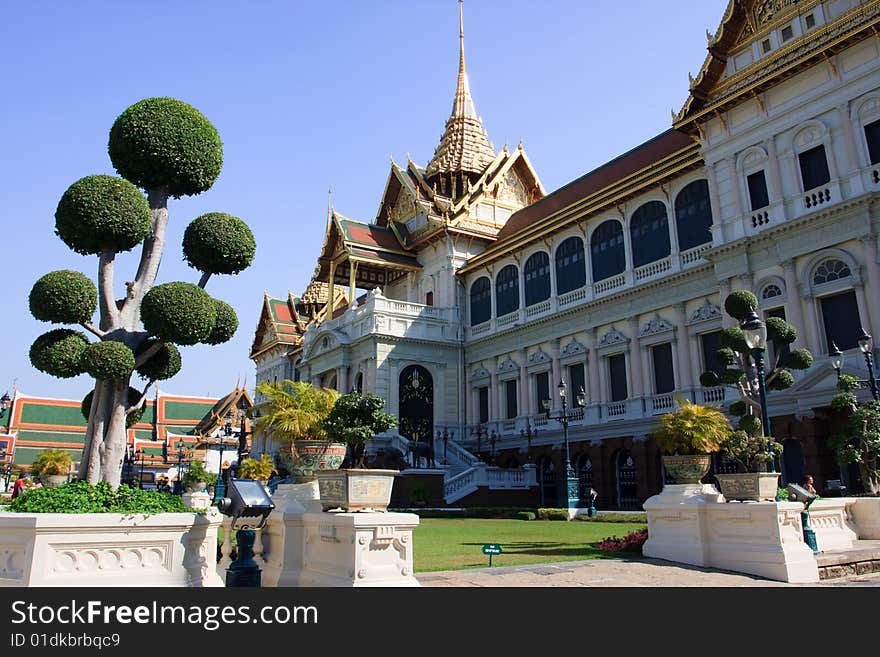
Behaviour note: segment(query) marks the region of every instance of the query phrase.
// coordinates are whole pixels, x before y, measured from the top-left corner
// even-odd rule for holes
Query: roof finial
[[[332,202],[332,187],[328,189],[328,204],[327,223],[327,227],[328,231],[332,221],[333,209]]]

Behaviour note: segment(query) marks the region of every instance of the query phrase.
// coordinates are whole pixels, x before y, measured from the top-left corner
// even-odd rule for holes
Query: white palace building
[[[659,452],[648,435],[679,394],[699,403],[734,402],[733,390],[700,386],[700,372],[722,368],[715,359],[720,330],[736,322],[723,312],[723,300],[731,290],[751,290],[758,296],[764,317],[782,316],[798,328],[796,347],[807,347],[816,358],[811,369],[795,372],[795,385],[768,395],[773,437],[784,444],[782,482],[801,482],[808,472],[821,488],[834,479],[858,492],[857,471],[837,466],[825,442],[836,425],[828,407],[837,379],[827,357],[832,340],[845,353],[845,371],[864,379],[868,369],[856,342],[863,329],[880,336],[880,35],[880,0],[731,0],[715,34],[708,34],[708,54],[669,130],[548,194],[521,146],[494,151],[471,98],[461,35],[457,90],[441,141],[427,166],[392,164],[377,215],[366,222],[331,211],[315,274],[302,297],[265,298],[252,352],[259,380],[300,379],[346,392],[354,388],[381,395],[400,420],[399,435],[375,441],[374,450],[433,440],[446,504],[525,500],[554,507],[565,469],[562,425],[545,414],[543,399],[559,412],[558,382],[566,382],[569,403],[583,387],[585,406],[573,406],[568,432],[572,463],[584,490],[596,489],[599,509],[636,509],[663,486]]]

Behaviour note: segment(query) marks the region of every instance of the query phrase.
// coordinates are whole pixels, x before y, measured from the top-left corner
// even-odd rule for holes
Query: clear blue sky
[[[149,96],[172,96],[194,105],[215,124],[224,143],[224,168],[213,188],[199,196],[171,202],[168,245],[157,280],[198,282],[198,273],[184,265],[180,245],[185,225],[205,211],[224,211],[240,217],[250,224],[258,244],[254,265],[237,276],[212,277],[207,291],[233,305],[241,321],[237,335],[225,345],[183,347],[183,371],[160,386],[168,393],[218,396],[231,390],[239,377],[253,387],[255,369],[248,357],[265,290],[276,296],[302,292],[313,273],[325,226],[328,187],[338,212],[366,222],[375,217],[392,158],[405,164],[407,155],[423,166],[430,160],[451,109],[458,62],[458,3],[454,0],[336,0],[329,2],[151,0],[143,3],[112,0],[1,0],[0,5],[0,64],[4,88],[0,111],[0,191],[3,248],[0,265],[5,315],[0,325],[0,394],[15,383],[22,393],[80,399],[93,387],[89,376],[58,380],[31,367],[27,353],[34,338],[53,327],[31,317],[26,299],[35,280],[52,269],[76,269],[94,278],[97,258],[75,255],[54,234],[54,210],[66,187],[84,175],[114,172],[107,155],[107,135],[114,120],[128,105]],[[631,0],[625,3],[590,0],[465,0],[465,48],[472,95],[495,149],[521,140],[547,191],[553,190],[670,127],[670,109],[679,109],[687,97],[689,71],[696,75],[706,56],[706,29],[716,31],[728,0]],[[130,253],[117,261],[117,293],[134,273],[136,260]]]

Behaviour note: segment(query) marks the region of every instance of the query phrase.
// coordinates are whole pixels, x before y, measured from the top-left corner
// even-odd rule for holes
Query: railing
[[[587,287],[581,287],[558,296],[558,305],[560,308],[565,307],[586,299],[587,295]]]
[[[502,420],[500,424],[502,431],[507,432],[515,431],[516,427],[516,419],[508,419],[506,420]]]
[[[768,211],[764,210],[761,210],[752,215],[751,220],[753,228],[757,228],[761,227],[770,223],[770,217]]]
[[[626,402],[615,402],[611,403],[607,403],[605,407],[605,414],[607,419],[620,419],[626,416]]]
[[[600,281],[594,284],[594,293],[599,294],[621,287],[625,284],[625,274],[622,274]]]
[[[680,254],[681,264],[684,266],[693,264],[702,259],[703,254],[712,247],[711,243],[706,243],[685,251]]]
[[[514,323],[519,319],[519,312],[518,310],[497,318],[496,322],[496,326],[500,328]]]
[[[666,258],[639,267],[634,270],[634,278],[636,282],[639,282],[653,277],[668,271],[671,269],[671,258],[667,256]]]
[[[661,414],[672,411],[674,408],[674,395],[670,393],[671,394],[662,394],[656,395],[651,398],[651,414]]]
[[[490,331],[492,327],[491,321],[487,321],[482,323],[475,326],[470,327],[470,332],[471,336],[476,336]]]
[[[548,300],[535,304],[526,308],[526,316],[531,317],[537,315],[542,314],[550,310],[551,306],[549,298]]]
[[[463,472],[448,479],[444,482],[444,497],[447,503],[452,503],[477,489],[476,478],[476,469],[471,468]]]
[[[490,490],[491,489],[523,488],[527,486],[525,472],[521,469],[507,469],[491,467],[487,469],[487,477]]]
[[[871,176],[872,180],[875,184],[880,183],[880,169],[873,169],[871,173]]]
[[[805,207],[809,209],[826,203],[830,202],[831,198],[831,194],[828,188],[809,191],[805,194],[804,199]]]
[[[395,312],[438,318],[442,318],[442,310],[437,307],[401,301],[386,299],[384,302],[388,309]],[[377,309],[379,309],[380,304],[377,302]]]
[[[450,454],[457,463],[470,467],[479,462],[479,459],[465,449],[455,441],[451,439],[449,439],[446,444],[447,460]]]
[[[538,427],[542,426],[546,426],[548,422],[548,417],[544,414],[539,414],[532,416],[531,421],[532,425]]]
[[[702,388],[701,391],[703,403],[720,403],[724,401],[726,393],[726,389],[723,385],[718,387],[706,388]]]
[[[538,485],[535,477],[534,466],[529,466],[522,468],[501,468],[493,466],[487,466],[481,463],[480,465],[448,478],[444,483],[444,496],[447,503],[452,503],[467,495],[477,491],[480,486],[495,490],[523,489]]]

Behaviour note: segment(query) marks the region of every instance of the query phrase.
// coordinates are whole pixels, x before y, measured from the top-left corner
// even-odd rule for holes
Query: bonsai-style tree
[[[385,400],[380,396],[370,393],[354,392],[339,396],[324,424],[327,434],[333,439],[346,443],[350,451],[349,457],[353,468],[365,468],[366,443],[377,434],[388,430],[397,426],[397,419],[392,415],[384,412]]]
[[[720,448],[723,458],[736,464],[738,472],[763,472],[767,470],[768,464],[781,454],[784,446],[771,437],[763,436],[759,433],[754,435],[748,433],[744,430],[739,429],[729,434],[721,443]]]
[[[117,118],[110,131],[108,153],[119,176],[91,175],[74,182],[63,194],[55,212],[55,234],[76,253],[98,257],[97,285],[80,272],[65,270],[49,272],[34,284],[28,300],[33,317],[50,323],[78,325],[99,339],[92,343],[84,332],[60,327],[38,337],[30,349],[30,360],[38,370],[66,379],[86,372],[96,380],[94,390],[82,401],[88,424],[78,476],[94,484],[103,480],[115,488],[120,482],[127,427],[136,422],[152,383],[173,377],[182,366],[178,345],[219,344],[228,341],[237,329],[238,319],[231,306],[210,296],[204,289],[212,274],[236,274],[250,265],[256,248],[253,236],[245,222],[228,214],[210,213],[195,218],[183,232],[183,259],[202,274],[198,284],[176,282],[155,284],[166,243],[166,228],[169,220],[168,199],[198,194],[210,188],[222,170],[222,143],[214,126],[194,108],[173,98],[148,98],[132,105]],[[137,272],[125,285],[125,296],[117,299],[114,265],[117,254],[142,246]],[[141,391],[129,385],[134,371],[147,383]],[[92,322],[96,310],[100,313],[97,325]]]
[[[207,486],[211,486],[215,485],[219,475],[207,471],[202,461],[194,458],[181,479],[181,483],[186,487],[203,483]]]
[[[761,409],[757,370],[743,331],[737,327],[722,329],[720,339],[721,347],[716,353],[718,359],[727,369],[720,375],[710,370],[700,375],[700,383],[707,388],[725,385],[736,389],[742,400],[730,404],[729,414],[739,417],[738,428],[750,436],[762,436],[769,433],[769,427],[761,428]],[[766,322],[768,344],[773,342],[775,355],[774,363],[765,363],[765,386],[767,390],[783,390],[792,386],[795,381],[790,369],[807,369],[812,365],[813,355],[806,349],[793,349],[783,360],[784,348],[797,340],[797,328],[781,318],[769,317]],[[753,311],[758,312],[758,300],[753,293],[746,291],[735,291],[728,295],[724,303],[725,312],[741,323]]]
[[[676,396],[676,410],[661,416],[659,425],[649,434],[656,442],[662,454],[669,455],[687,455],[708,454],[718,451],[722,442],[732,431],[731,425],[725,414],[717,407],[696,404],[681,396]]]
[[[880,494],[880,432],[880,402],[872,400],[859,404],[854,391],[861,387],[857,378],[843,374],[838,381],[838,394],[832,399],[831,406],[833,410],[848,415],[847,422],[842,432],[829,438],[829,445],[834,453],[836,461],[842,465],[857,463],[865,491],[872,495]]]
[[[295,454],[295,440],[304,440],[331,441],[324,424],[340,394],[333,389],[319,389],[306,382],[296,382],[286,379],[279,382],[263,382],[257,385],[256,392],[265,399],[253,409],[255,437],[268,436],[278,440],[285,446],[290,446]]]

